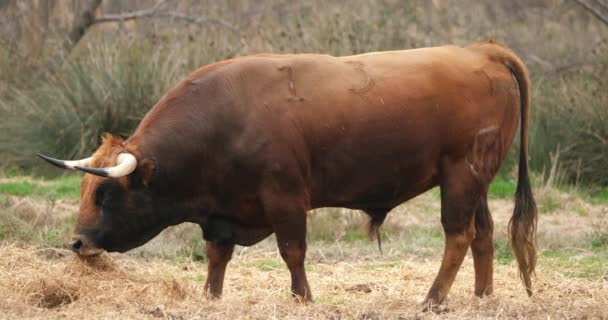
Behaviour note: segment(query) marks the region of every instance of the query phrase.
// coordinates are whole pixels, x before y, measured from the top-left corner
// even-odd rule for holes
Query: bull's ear
[[[137,176],[141,179],[142,183],[147,187],[156,169],[156,164],[154,160],[146,158],[138,162],[138,165],[136,169]]]

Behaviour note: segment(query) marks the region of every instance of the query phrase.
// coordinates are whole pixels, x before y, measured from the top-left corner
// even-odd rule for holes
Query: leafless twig
[[[77,14],[71,30],[69,34],[69,40],[65,44],[66,49],[71,50],[80,40],[86,32],[95,21],[95,12],[101,4],[102,0],[90,0],[85,5],[85,9],[81,12]]]
[[[66,48],[72,49],[84,35],[90,27],[96,24],[112,22],[118,22],[144,18],[158,17],[178,19],[190,23],[202,25],[205,24],[215,24],[221,26],[235,34],[239,34],[239,30],[234,26],[225,21],[218,18],[210,18],[204,15],[194,16],[179,12],[171,11],[167,12],[162,10],[167,4],[166,0],[158,0],[155,5],[150,8],[129,12],[117,14],[108,14],[96,16],[95,12],[103,0],[90,0],[86,5],[85,9],[77,17],[69,37],[70,41],[66,43]]]
[[[129,12],[125,13],[117,14],[108,14],[95,17],[94,24],[100,23],[111,22],[124,21],[131,20],[139,18],[147,17],[155,15],[158,11],[158,10],[162,8],[165,3],[165,0],[159,0],[153,7],[146,9]]]
[[[190,23],[202,25],[203,24],[215,24],[223,27],[237,34],[240,32],[237,28],[225,21],[217,18],[210,18],[204,15],[196,16],[189,15],[181,12],[177,12],[173,11],[169,12],[160,11],[166,3],[164,0],[159,1],[151,8],[130,12],[118,14],[108,14],[99,16],[95,18],[94,24],[100,23],[124,21],[142,18],[159,17],[179,19]]]
[[[193,16],[189,15],[179,12],[162,12],[157,15],[160,17],[168,17],[183,20],[190,23],[199,24],[215,24],[223,27],[233,32],[238,34],[239,30],[235,27],[227,22],[218,18],[210,18],[206,16],[200,15],[202,16]]]
[[[586,2],[582,0],[573,0],[588,11],[592,13],[595,17],[602,21],[604,24],[608,25],[608,17],[604,16],[600,11],[590,5]],[[604,4],[600,2],[601,6],[605,6]]]
[[[597,3],[603,8],[608,10],[608,2],[601,0],[595,0],[596,4]]]

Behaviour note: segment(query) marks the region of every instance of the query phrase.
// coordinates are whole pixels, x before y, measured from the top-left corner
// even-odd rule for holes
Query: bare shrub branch
[[[95,12],[103,0],[92,0],[86,3],[84,11],[77,15],[65,46],[68,51],[72,49],[80,40],[91,26],[102,23],[127,21],[136,19],[158,17],[170,18],[182,20],[186,22],[200,25],[207,24],[213,24],[221,26],[238,35],[239,30],[235,27],[227,22],[218,18],[210,18],[206,16],[194,16],[179,12],[169,11],[171,12],[163,12],[162,10],[167,3],[166,0],[160,0],[155,5],[150,8],[129,12],[117,14],[108,14],[96,16]]]
[[[71,30],[69,34],[69,40],[65,44],[66,49],[69,51],[77,44],[87,31],[95,22],[95,12],[101,4],[102,0],[91,0],[86,3],[85,8],[82,12],[77,14]]]
[[[165,0],[161,0],[156,3],[153,7],[146,9],[129,12],[125,13],[117,14],[109,14],[98,16],[95,19],[94,24],[100,23],[111,22],[117,22],[131,20],[139,18],[147,17],[155,15],[158,11],[165,4]]]
[[[608,16],[603,15],[600,11],[592,6],[586,2],[582,0],[573,0],[577,3],[591,13],[597,18],[605,24],[608,25]],[[607,4],[605,4],[600,1],[600,5],[605,8]]]
[[[215,24],[223,27],[233,32],[238,34],[240,32],[237,28],[225,21],[217,18],[210,18],[206,16],[192,16],[179,12],[162,12],[157,15],[163,17],[169,17],[183,20],[190,23],[199,24]]]

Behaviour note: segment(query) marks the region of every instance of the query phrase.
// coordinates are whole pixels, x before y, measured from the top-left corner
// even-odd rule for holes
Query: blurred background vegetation
[[[565,184],[603,190],[608,186],[608,22],[608,5],[605,0],[504,0],[498,1],[458,0],[357,0],[265,1],[229,0],[225,1],[169,0],[162,1],[78,0],[0,0],[0,171],[39,174],[46,170],[34,155],[41,152],[62,158],[83,158],[95,149],[103,132],[128,136],[143,116],[165,92],[190,72],[203,65],[237,56],[266,52],[283,53],[302,52],[346,55],[372,51],[403,49],[449,44],[462,45],[493,38],[515,50],[532,72],[532,113],[530,155],[531,165],[537,177],[550,184]],[[512,152],[500,175],[508,180],[512,175],[516,149],[512,147]]]

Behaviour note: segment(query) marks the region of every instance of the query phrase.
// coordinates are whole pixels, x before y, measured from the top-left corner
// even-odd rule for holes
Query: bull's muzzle
[[[66,246],[68,248],[79,255],[86,256],[91,256],[100,254],[104,250],[94,246],[85,236],[81,235],[74,235],[72,239]]]

